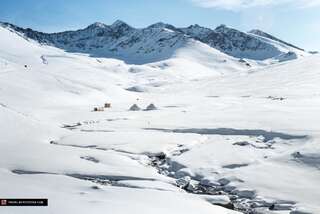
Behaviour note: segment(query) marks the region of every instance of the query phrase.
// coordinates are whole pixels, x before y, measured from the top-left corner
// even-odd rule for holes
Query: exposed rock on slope
[[[74,31],[68,31],[57,33],[46,33],[38,32],[28,28],[24,29],[8,23],[2,23],[1,25],[12,29],[22,34],[26,37],[37,41],[43,44],[51,45],[72,52],[76,52],[87,53],[96,57],[109,57],[121,59],[129,63],[141,64],[151,62],[167,59],[174,55],[177,49],[187,46],[190,41],[199,41],[234,57],[251,59],[256,60],[264,60],[277,57],[291,51],[299,55],[307,54],[302,49],[285,42],[259,30],[254,30],[247,33],[221,25],[214,30],[196,25],[192,25],[186,28],[178,28],[174,26],[160,22],[141,29],[134,28],[119,20],[111,25],[106,25],[102,23],[95,23],[83,29]]]

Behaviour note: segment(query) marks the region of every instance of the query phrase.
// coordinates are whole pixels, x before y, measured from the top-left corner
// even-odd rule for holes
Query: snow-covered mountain
[[[109,26],[97,23],[83,30],[53,34],[45,34],[6,25],[0,29],[0,196],[10,198],[49,198],[49,207],[0,207],[0,214],[103,213],[110,212],[114,214],[168,213],[187,214],[237,214],[241,213],[292,214],[320,214],[320,146],[319,111],[320,99],[320,54],[310,55],[286,62],[270,64],[250,59],[239,59],[222,52],[192,36],[195,31],[200,38],[206,38],[212,30],[196,26],[178,29],[173,26],[159,23],[144,29],[135,29],[121,22]],[[244,42],[246,36],[279,50],[286,50],[268,60],[280,61],[281,56],[285,59],[302,51],[274,39],[250,33],[241,33]],[[136,53],[136,46],[154,47],[154,40],[162,51],[162,56],[156,51]],[[106,52],[109,48],[89,46],[101,44],[109,45],[119,49],[112,52]],[[221,25],[215,33],[222,35],[230,30]],[[138,64],[127,64],[139,58],[144,57]],[[83,40],[84,47],[80,48],[74,45]],[[232,47],[243,42],[229,43]],[[114,57],[121,52],[126,56]],[[103,108],[107,102],[111,107]],[[138,40],[129,40],[135,36]],[[109,55],[113,58],[100,57]]]
[[[2,26],[6,26],[22,34],[26,37],[37,41],[43,44],[51,45],[72,52],[78,52],[87,53],[95,57],[111,57],[124,60],[129,63],[142,64],[148,62],[153,62],[171,58],[179,48],[184,47],[195,41],[199,41],[207,45],[233,57],[257,60],[278,59],[280,56],[282,61],[286,60],[286,54],[292,53],[297,57],[308,54],[301,49],[285,42],[261,31],[256,30],[249,33],[242,32],[222,25],[213,30],[196,25],[192,25],[186,28],[177,28],[171,25],[162,23],[157,23],[145,28],[139,29],[134,28],[119,20],[111,25],[106,25],[102,23],[95,23],[84,29],[73,31],[69,31],[58,33],[44,33],[35,31],[31,29],[25,29],[6,23],[2,23]],[[293,58],[290,54],[288,60]]]
[[[214,30],[202,27],[198,25],[193,25],[189,27],[182,29],[185,33],[193,37],[198,39],[203,42],[229,55],[240,58],[245,58],[257,60],[264,60],[276,57],[280,55],[285,54],[291,51],[299,55],[304,55],[304,51],[301,49],[288,44],[272,36],[268,37],[270,41],[263,39],[264,38],[254,36],[252,32],[248,33],[242,32],[235,29],[230,28],[224,25],[220,25]],[[282,44],[282,48],[279,47],[279,45],[275,45],[273,41],[277,41]]]

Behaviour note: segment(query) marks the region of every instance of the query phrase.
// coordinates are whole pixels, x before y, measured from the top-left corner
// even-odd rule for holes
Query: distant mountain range
[[[185,28],[178,28],[172,25],[163,23],[157,23],[141,29],[135,28],[122,21],[118,20],[110,26],[99,22],[93,24],[83,29],[72,31],[68,31],[57,33],[46,33],[35,31],[29,28],[22,28],[9,23],[0,23],[1,26],[8,28],[17,32],[26,38],[38,41],[39,43],[56,47],[72,52],[86,53],[96,57],[111,57],[120,59],[131,62],[141,61],[142,58],[146,59],[146,62],[158,59],[165,59],[172,55],[176,50],[193,42],[201,42],[228,55],[238,58],[245,58],[253,60],[267,60],[271,59],[281,61],[289,60],[307,54],[303,49],[277,38],[260,30],[253,30],[248,32],[244,32],[222,25],[219,26],[215,29],[206,28],[195,24]]]

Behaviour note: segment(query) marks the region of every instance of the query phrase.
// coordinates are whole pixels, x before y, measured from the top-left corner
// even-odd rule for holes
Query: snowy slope
[[[159,61],[171,58],[177,50],[196,40],[206,44],[228,55],[239,58],[246,58],[256,60],[265,60],[273,58],[276,62],[281,55],[280,61],[284,61],[283,56],[291,52],[299,56],[309,55],[301,49],[287,43],[261,31],[253,31],[249,33],[242,32],[222,25],[213,30],[196,25],[192,25],[186,28],[177,28],[171,25],[162,23],[157,23],[141,29],[134,28],[119,20],[111,25],[106,25],[102,23],[95,23],[84,29],[51,34],[34,31],[31,29],[25,29],[6,23],[2,23],[2,25],[21,33],[28,38],[35,40],[43,44],[46,44],[61,48],[70,52],[76,52],[87,53],[94,57],[110,57],[123,60],[128,63],[141,64]]]
[[[146,212],[161,213],[165,212],[184,213],[197,213],[199,209],[204,213],[234,213],[223,208],[214,206],[202,199],[185,193],[174,185],[174,179],[158,174],[156,170],[149,166],[150,159],[143,153],[146,143],[136,154],[117,151],[112,148],[104,150],[60,146],[50,142],[62,140],[77,133],[60,128],[65,124],[72,124],[81,115],[88,117],[80,123],[93,125],[102,122],[112,121],[117,126],[128,120],[134,120],[135,115],[120,116],[127,111],[128,103],[134,102],[138,96],[124,89],[132,82],[129,71],[130,67],[120,61],[109,59],[95,59],[84,56],[68,54],[61,50],[45,46],[40,46],[34,42],[26,40],[13,32],[0,28],[1,40],[0,58],[3,63],[0,76],[1,88],[0,97],[1,133],[0,149],[1,153],[0,176],[3,181],[0,185],[1,196],[12,197],[42,197],[49,198],[50,207],[42,209],[24,208],[1,208],[1,213],[50,213],[55,212],[64,213],[71,212],[85,213],[89,212],[102,213],[109,209],[114,213],[142,213]],[[113,108],[108,116],[90,112],[94,106],[101,105],[107,101],[113,101]],[[91,176],[97,179],[105,180],[105,184],[86,181],[85,176]],[[92,132],[98,140],[105,139],[102,132]],[[95,157],[100,163],[91,162],[89,157]],[[160,145],[155,145],[151,148],[157,148],[161,151]],[[125,129],[116,133],[122,134]],[[65,204],[66,197],[70,202]],[[112,130],[117,127],[107,127]],[[182,141],[177,137],[176,142]],[[86,134],[85,127],[82,132]],[[89,125],[88,130],[93,129]],[[166,141],[167,137],[161,137]],[[110,185],[105,185],[110,181]]]
[[[131,65],[121,60],[70,53],[58,48],[38,43],[10,29],[0,27],[0,180],[0,197],[40,197],[49,198],[49,208],[1,208],[0,213],[104,213],[108,211],[115,213],[236,213],[240,212],[247,213],[319,213],[320,148],[318,143],[320,139],[319,120],[320,89],[319,54],[262,67],[250,60],[250,67],[234,58],[182,33],[178,37],[185,38],[184,44],[170,53],[170,57],[158,58],[147,64]],[[174,27],[158,23],[151,27],[147,30],[168,36],[175,32]],[[143,109],[153,102],[158,110],[150,111],[127,111],[135,103]],[[94,107],[101,106],[110,101],[113,107],[102,112],[92,112]],[[284,47],[280,42],[264,38],[268,42]],[[125,31],[136,32],[135,28],[121,27]],[[113,27],[96,23],[98,29]],[[124,24],[118,21],[114,27]],[[205,29],[199,35],[207,34]]]

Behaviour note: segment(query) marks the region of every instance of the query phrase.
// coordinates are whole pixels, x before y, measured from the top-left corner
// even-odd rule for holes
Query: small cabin
[[[104,108],[102,107],[94,107],[93,111],[95,112],[104,111]]]
[[[105,103],[104,106],[104,108],[111,108],[111,103]]]

